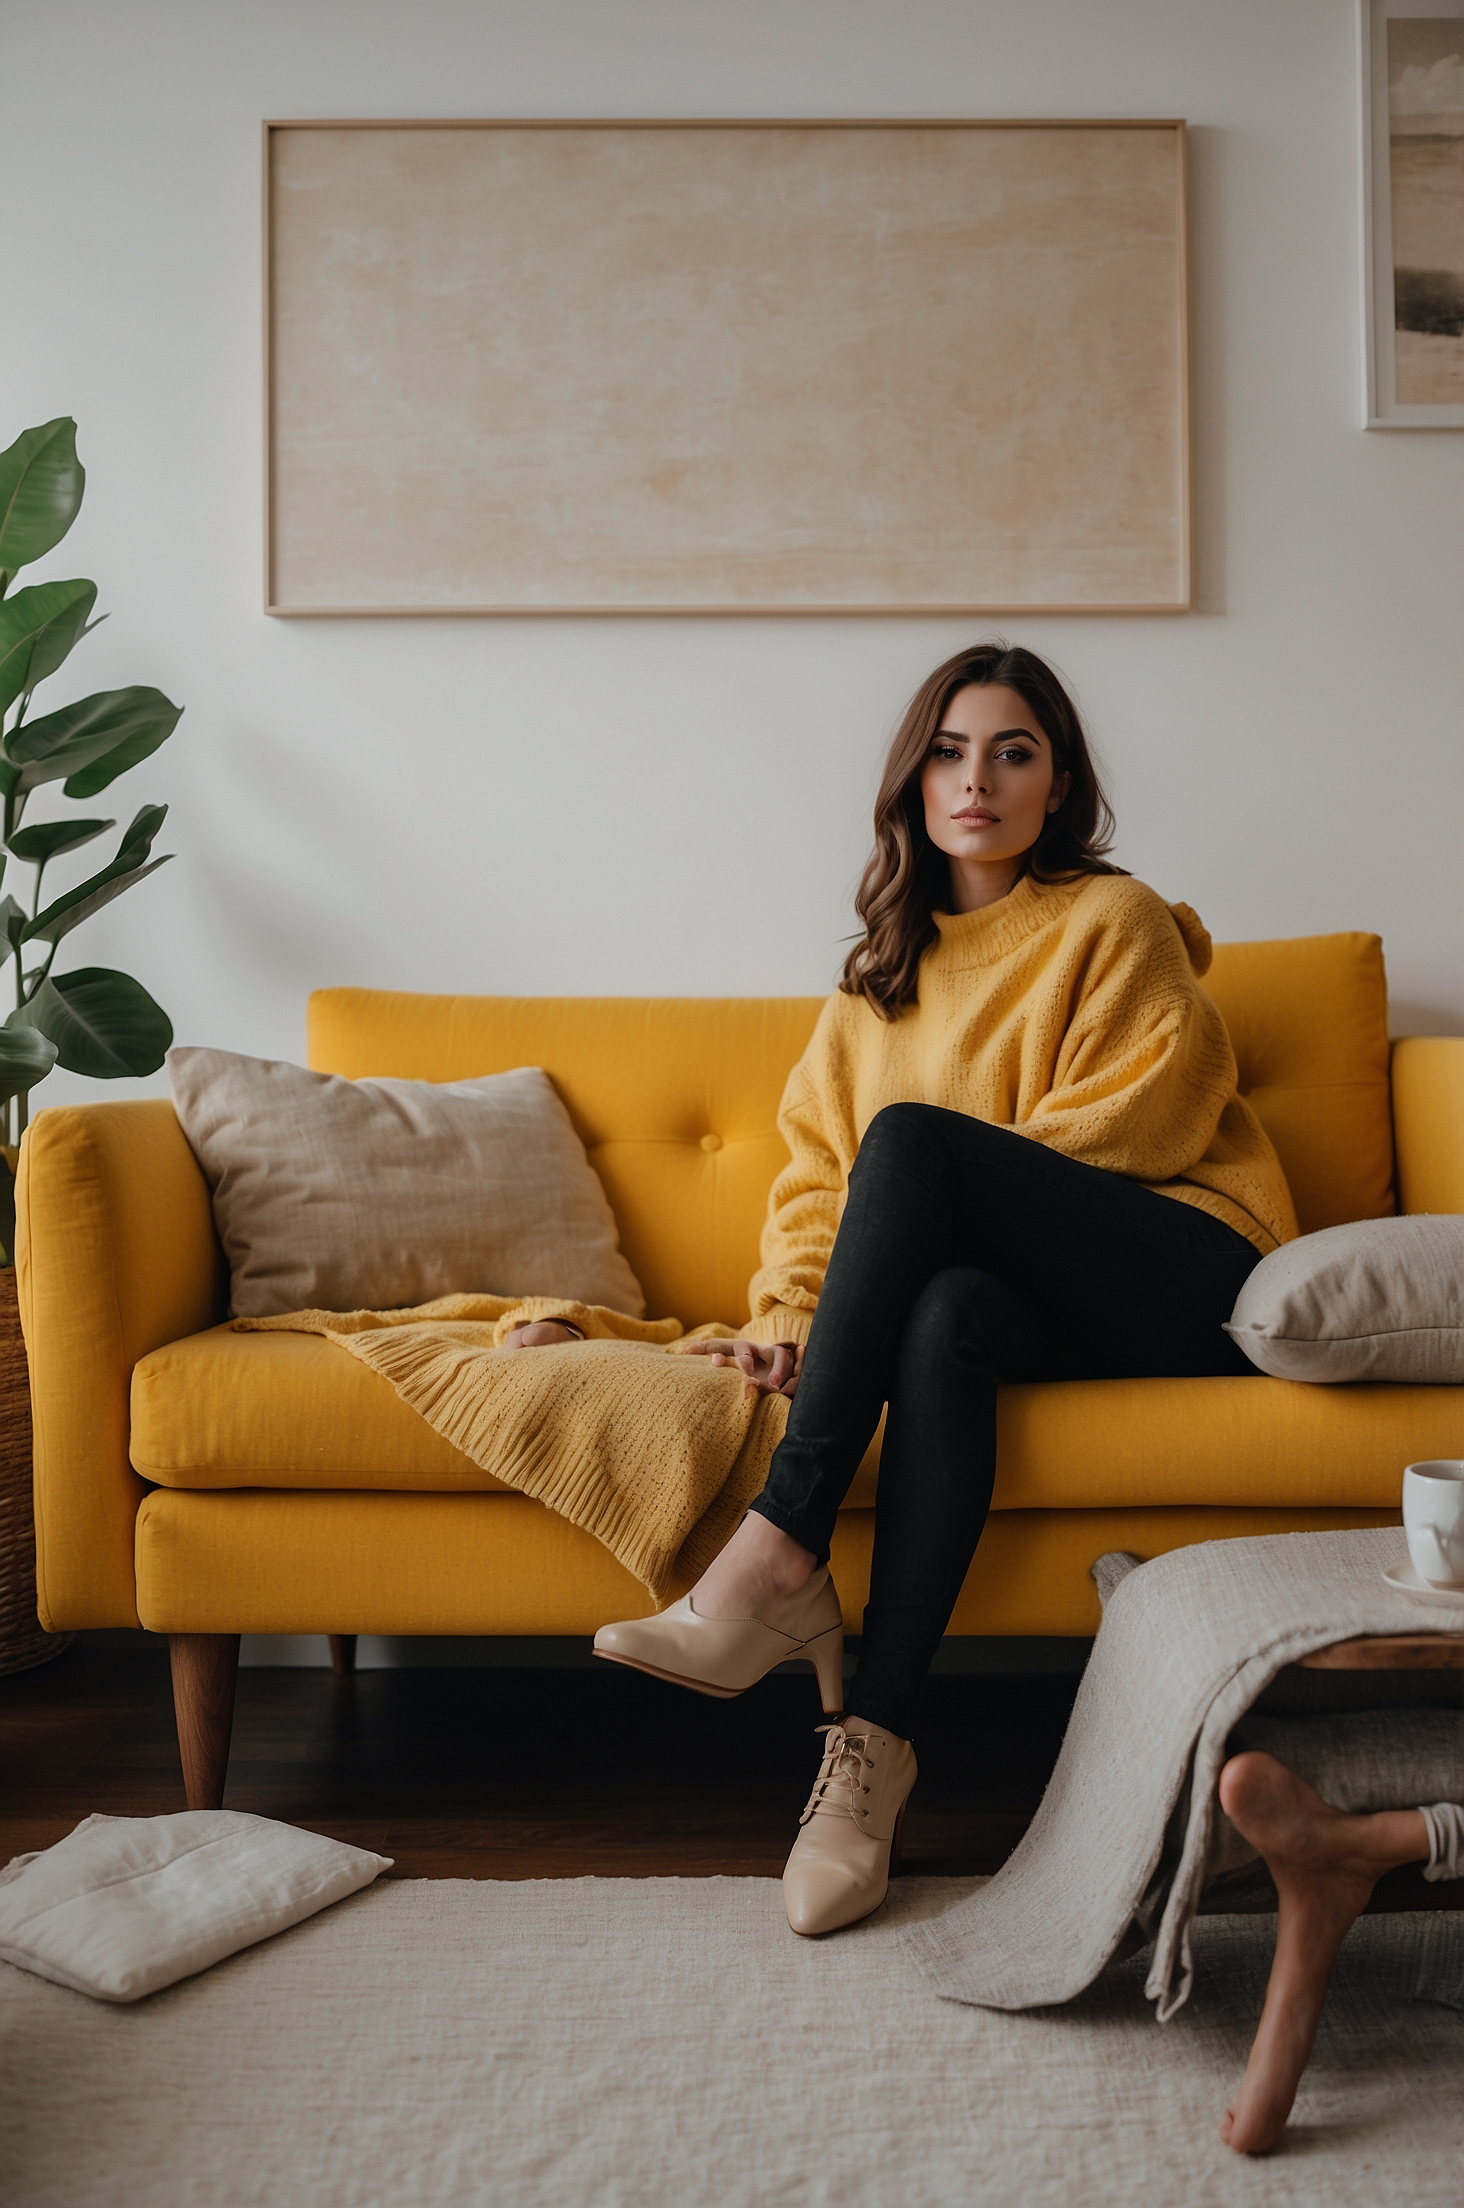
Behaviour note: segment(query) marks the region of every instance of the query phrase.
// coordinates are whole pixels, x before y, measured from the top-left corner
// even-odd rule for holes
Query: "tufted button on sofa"
[[[190,1802],[221,1798],[238,1633],[581,1635],[650,1606],[645,1592],[592,1538],[484,1474],[401,1403],[387,1382],[318,1337],[229,1331],[226,1278],[203,1178],[166,1100],[43,1110],[25,1140],[18,1186],[18,1280],[32,1376],[40,1614],[50,1629],[143,1625],[174,1637],[175,1684]],[[1396,1522],[1403,1464],[1459,1450],[1464,1388],[1320,1387],[1249,1377],[1018,1385],[1003,1390],[995,1509],[951,1623],[955,1634],[1088,1636],[1099,1622],[1089,1565],[1108,1549],[1148,1555],[1208,1537]],[[812,1029],[820,1000],[598,1000],[451,997],[337,989],[310,1000],[308,1059],[325,1071],[449,1080],[533,1063],[554,1078],[604,1185],[652,1316],[672,1312],[687,1324],[743,1318],[769,1186],[787,1155],[775,1124],[782,1084]],[[1230,1027],[1245,1090],[1279,1148],[1305,1230],[1394,1211],[1464,1211],[1464,1039],[1388,1041],[1382,949],[1376,936],[1353,935],[1219,947],[1207,981]],[[878,1439],[841,1514],[832,1563],[853,1631],[866,1600]]]

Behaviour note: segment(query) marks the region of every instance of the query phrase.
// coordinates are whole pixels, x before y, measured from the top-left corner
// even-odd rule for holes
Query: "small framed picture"
[[[1366,426],[1370,428],[1464,428],[1464,0],[1360,0]]]

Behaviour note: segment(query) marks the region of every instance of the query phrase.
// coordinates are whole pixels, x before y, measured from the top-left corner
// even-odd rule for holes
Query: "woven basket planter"
[[[37,1616],[32,1473],[32,1437],[27,1357],[18,1314],[16,1278],[13,1266],[0,1267],[0,1676],[44,1664],[71,1644],[74,1634],[47,1634]]]

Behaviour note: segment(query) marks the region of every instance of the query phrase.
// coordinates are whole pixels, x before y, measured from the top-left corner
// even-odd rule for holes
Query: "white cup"
[[[1464,1587],[1464,1458],[1421,1461],[1404,1469],[1402,1507],[1410,1560],[1418,1576],[1435,1587]]]

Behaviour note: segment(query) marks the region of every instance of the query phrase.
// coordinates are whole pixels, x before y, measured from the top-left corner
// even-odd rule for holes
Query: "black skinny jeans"
[[[887,1402],[888,1416],[879,1474],[870,1597],[848,1709],[906,1739],[912,1735],[919,1689],[954,1607],[989,1511],[995,1471],[997,1381],[1243,1374],[1253,1369],[1221,1328],[1260,1253],[1241,1234],[1210,1215],[1119,1175],[1068,1159],[1032,1139],[941,1107],[909,1102],[885,1108],[871,1123],[850,1176],[848,1198],[807,1346],[800,1384],[763,1493],[750,1506],[824,1561],[838,1510]]]

